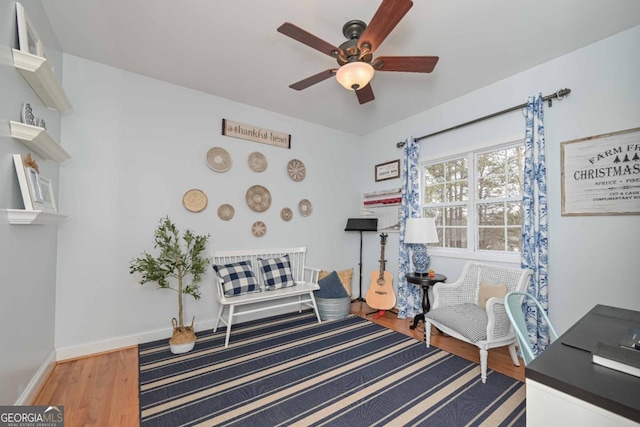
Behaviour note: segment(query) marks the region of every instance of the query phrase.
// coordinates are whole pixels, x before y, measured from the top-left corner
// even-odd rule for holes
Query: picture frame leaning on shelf
[[[41,211],[51,213],[57,213],[57,207],[51,179],[45,177],[40,174],[29,154],[26,161],[20,154],[14,154],[13,158],[25,210],[36,211]]]
[[[27,53],[41,57],[46,57],[44,50],[43,44],[21,3],[16,2],[16,11],[19,46],[20,50]]]

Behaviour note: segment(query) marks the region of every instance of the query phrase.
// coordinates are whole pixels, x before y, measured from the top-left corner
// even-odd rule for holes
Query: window
[[[477,252],[484,251],[489,252],[516,253],[520,251],[521,235],[524,157],[524,144],[520,142],[515,144],[467,153],[444,160],[422,164],[422,204],[423,216],[435,217],[440,241],[430,246]]]

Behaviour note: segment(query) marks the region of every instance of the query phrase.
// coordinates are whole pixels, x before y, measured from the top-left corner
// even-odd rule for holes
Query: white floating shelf
[[[52,160],[57,162],[61,162],[70,159],[70,155],[65,151],[59,143],[52,138],[44,128],[25,124],[18,122],[10,121],[11,136],[21,142],[26,146],[41,156],[44,160]]]
[[[39,210],[9,209],[6,210],[8,218],[10,224],[20,225],[39,224],[56,224],[68,217],[65,215],[54,213],[46,212]]]
[[[13,48],[13,57],[14,65],[19,71],[45,105],[51,109],[63,112],[70,111],[72,107],[61,86],[54,72],[52,65],[46,58],[30,54]]]

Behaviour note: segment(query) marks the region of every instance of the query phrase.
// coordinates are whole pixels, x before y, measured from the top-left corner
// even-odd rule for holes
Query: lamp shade
[[[404,243],[414,243],[419,244],[434,243],[439,241],[434,218],[407,218],[406,223]]]
[[[363,88],[370,82],[374,75],[374,68],[369,63],[363,62],[350,62],[340,67],[336,74],[337,81],[344,87],[349,90],[357,90]]]

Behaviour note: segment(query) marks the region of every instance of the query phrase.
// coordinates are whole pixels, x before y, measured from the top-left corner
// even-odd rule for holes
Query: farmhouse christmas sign
[[[564,142],[561,145],[562,179],[562,216],[581,215],[607,215],[640,214],[640,127],[618,132]]]
[[[235,122],[223,118],[222,123],[222,135],[276,146],[290,149],[291,145],[291,135],[262,128],[251,125]]]

